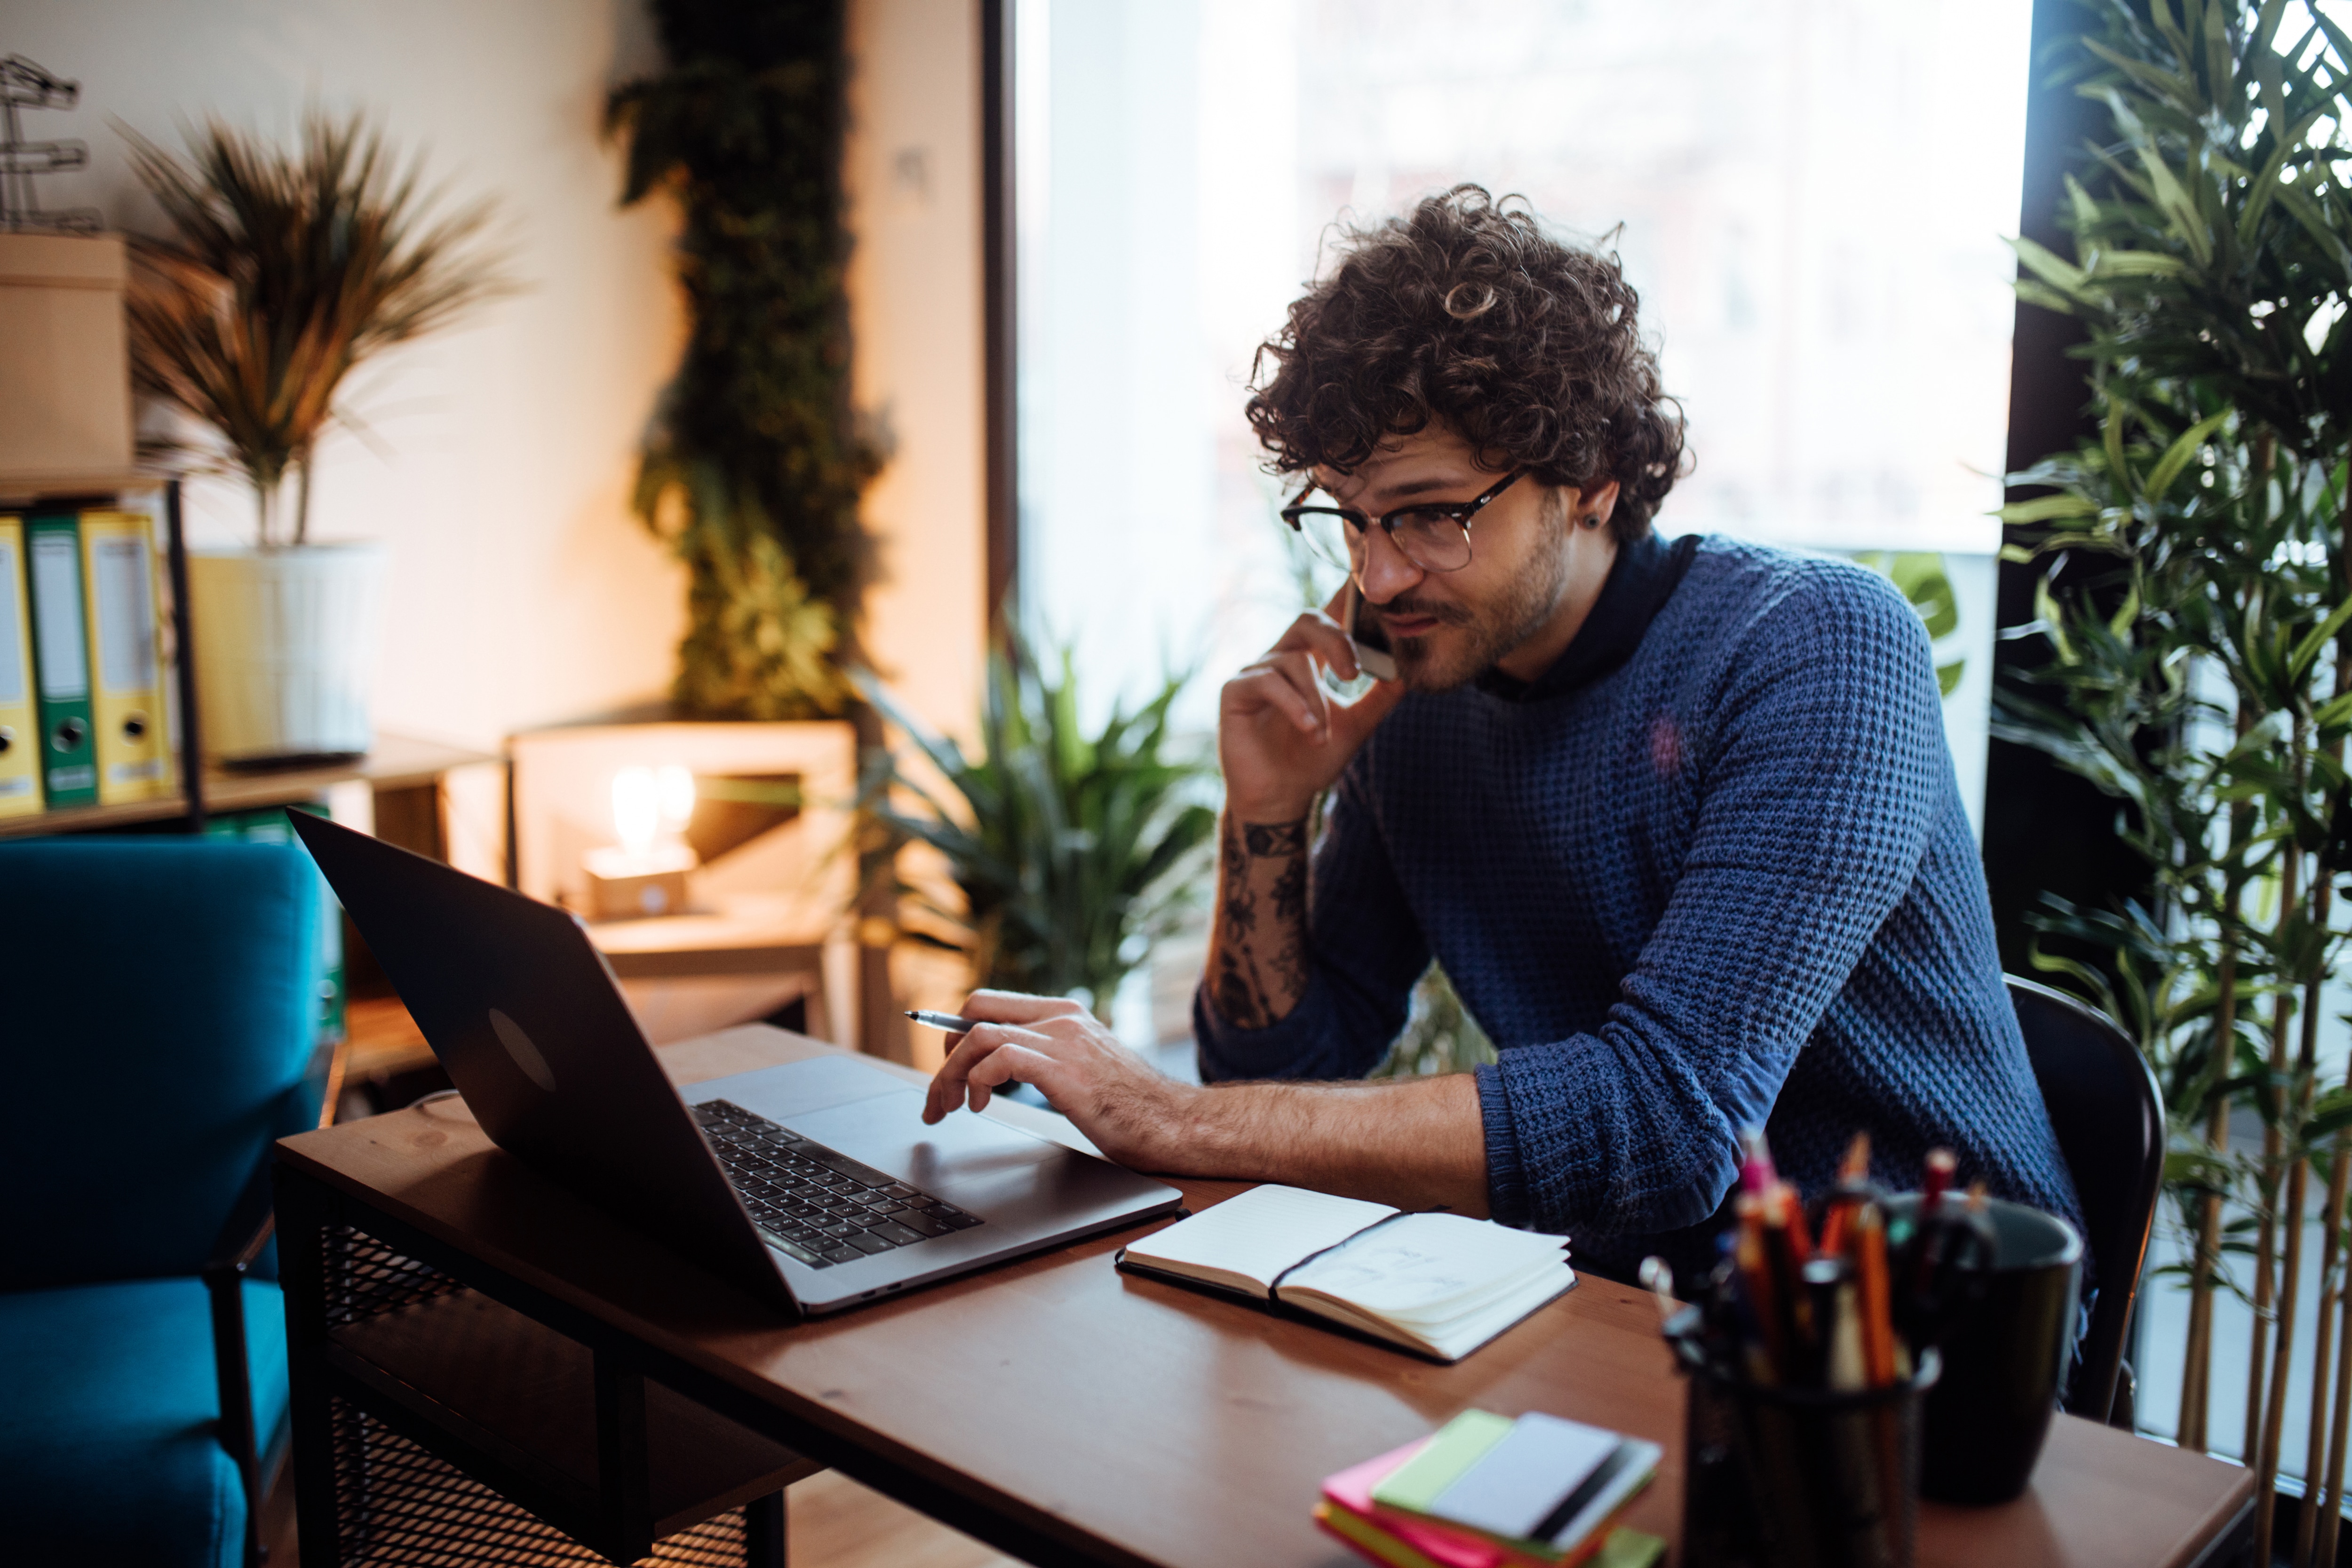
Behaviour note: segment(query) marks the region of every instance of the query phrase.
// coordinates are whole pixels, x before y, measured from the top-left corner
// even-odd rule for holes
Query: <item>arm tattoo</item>
[[[1211,980],[1218,1009],[1242,1028],[1264,1028],[1287,1015],[1304,993],[1308,978],[1305,938],[1307,879],[1307,821],[1280,824],[1226,824],[1223,834],[1218,922]]]
[[[1304,819],[1296,822],[1275,825],[1243,825],[1244,847],[1252,858],[1265,858],[1302,855],[1305,849],[1306,823]]]

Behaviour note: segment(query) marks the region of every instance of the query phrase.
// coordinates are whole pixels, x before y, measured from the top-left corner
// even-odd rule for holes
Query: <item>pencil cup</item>
[[[1938,1376],[1939,1362],[1930,1350],[1909,1380],[1881,1389],[1849,1392],[1765,1386],[1721,1376],[1713,1368],[1689,1367],[1683,1563],[1686,1568],[1910,1568],[1914,1561],[1923,1402]]]

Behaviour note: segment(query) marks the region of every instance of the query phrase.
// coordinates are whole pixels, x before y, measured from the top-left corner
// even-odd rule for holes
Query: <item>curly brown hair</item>
[[[1245,414],[1278,474],[1324,466],[1348,473],[1368,459],[1384,437],[1418,432],[1437,419],[1459,430],[1490,468],[1521,467],[1543,484],[1593,489],[1613,478],[1621,486],[1611,529],[1621,544],[1638,541],[1685,466],[1685,424],[1679,403],[1663,392],[1655,355],[1640,341],[1636,295],[1616,258],[1565,245],[1545,234],[1522,197],[1496,200],[1482,186],[1467,184],[1420,202],[1410,216],[1349,231],[1341,264],[1290,307],[1286,327],[1258,348]]]

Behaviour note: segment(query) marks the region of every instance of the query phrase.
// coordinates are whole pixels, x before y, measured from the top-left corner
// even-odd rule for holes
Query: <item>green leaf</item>
[[[2347,596],[2326,618],[2297,645],[2288,661],[2290,677],[2298,681],[2308,672],[2325,644],[2352,620],[2352,596]]]
[[[2066,261],[2038,242],[2021,236],[2007,237],[2005,242],[2016,252],[2022,265],[2042,281],[2070,299],[2079,294],[2088,276],[2083,268]]]
[[[2029,500],[2002,506],[1993,514],[2005,524],[2029,524],[2058,519],[2095,516],[2103,509],[2096,499],[2077,494],[2061,493]]]
[[[2132,250],[2099,251],[2087,272],[2094,279],[2126,278],[2178,278],[2188,275],[2189,266],[2178,258],[2157,252]]]
[[[2143,486],[2143,492],[2150,501],[2160,501],[2182,471],[2196,457],[2214,433],[2235,416],[2234,409],[2226,409],[2198,422],[2171,445],[2150,471]]]
[[[2141,605],[2138,584],[2135,582],[2127,591],[2126,598],[2107,623],[2109,631],[2118,639],[2126,637],[2133,628],[2139,616]]]

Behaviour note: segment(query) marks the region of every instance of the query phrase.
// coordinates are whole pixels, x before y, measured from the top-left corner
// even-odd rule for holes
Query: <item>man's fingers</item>
[[[1014,1041],[1032,1046],[1042,1043],[1045,1037],[1013,1025],[984,1023],[961,1037],[930,1082],[922,1120],[927,1124],[934,1124],[968,1099],[967,1090],[975,1071],[994,1053]],[[972,1109],[984,1108],[986,1094],[982,1092]]]
[[[1002,1040],[996,1026],[987,1026],[951,1038],[950,1053],[934,1075],[928,1090],[923,1118],[926,1124],[935,1123],[964,1100],[964,1081],[971,1068]]]
[[[1084,1010],[1080,1004],[1069,999],[982,988],[969,994],[961,1009],[961,1016],[974,1020],[1017,1025],[1024,1025]]]
[[[969,1077],[967,1085],[971,1107],[974,1111],[983,1110],[992,1091],[1010,1082],[1022,1082],[1034,1085],[1052,1098],[1052,1087],[1048,1080],[1057,1077],[1059,1065],[1051,1057],[1023,1045],[1008,1043],[1000,1047],[976,1066]]]
[[[1228,683],[1226,701],[1233,710],[1245,715],[1250,706],[1272,710],[1292,727],[1308,734],[1314,732],[1318,720],[1307,699],[1276,670],[1254,668]]]
[[[1340,594],[1333,598],[1326,611],[1309,611],[1296,619],[1266,657],[1292,651],[1306,651],[1342,672],[1343,679],[1354,679],[1356,668],[1353,648],[1335,615],[1344,607],[1347,590],[1344,586]]]
[[[1319,738],[1328,729],[1332,701],[1328,691],[1317,678],[1316,666],[1309,656],[1302,652],[1271,654],[1247,668],[1227,686],[1229,703],[1234,696],[1276,709],[1300,732]]]

